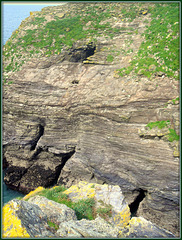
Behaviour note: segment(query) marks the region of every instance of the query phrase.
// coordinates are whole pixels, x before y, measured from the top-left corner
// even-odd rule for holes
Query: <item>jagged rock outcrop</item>
[[[115,222],[103,220],[98,214],[94,220],[89,220],[85,219],[77,220],[75,211],[63,204],[61,204],[38,195],[44,188],[40,187],[34,191],[25,196],[22,200],[12,200],[3,207],[3,237],[54,237],[58,238],[73,237],[82,238],[107,237],[114,238],[143,237],[147,238],[154,237],[175,237],[172,233],[158,227],[143,218],[139,218],[135,217],[130,220],[124,217],[125,213],[121,212],[120,216],[125,221],[119,221],[116,226]],[[66,189],[67,194],[74,196],[75,203],[81,199],[89,198],[94,196],[96,203],[96,210],[100,205],[111,203],[113,214],[116,210],[128,207],[125,201],[119,201],[124,198],[121,191],[118,186],[101,185],[97,184],[95,185],[80,181],[79,185],[74,186],[67,190]],[[92,189],[95,194],[90,195],[92,185]],[[81,195],[81,189],[86,193]],[[116,195],[114,202],[113,199],[114,193]],[[28,202],[24,200],[28,198]],[[100,198],[97,197],[99,193]],[[103,200],[101,204],[101,199]],[[106,197],[107,194],[108,200]]]
[[[38,55],[26,62],[18,72],[8,72],[7,79],[14,82],[3,86],[3,143],[4,157],[7,168],[4,180],[9,187],[27,193],[39,186],[47,187],[56,184],[64,184],[67,188],[81,180],[91,181],[97,183],[107,183],[120,186],[129,204],[135,201],[143,191],[143,200],[138,209],[140,215],[162,227],[164,226],[175,234],[179,233],[179,155],[174,153],[174,148],[169,141],[153,138],[143,138],[138,131],[144,128],[148,122],[166,120],[170,120],[177,132],[179,127],[178,115],[179,109],[179,104],[165,105],[168,101],[179,96],[179,82],[163,74],[157,74],[151,79],[139,74],[120,77],[117,73],[117,69],[128,66],[131,59],[138,50],[144,38],[141,34],[145,31],[145,20],[150,21],[150,14],[140,15],[131,22],[123,22],[121,17],[116,14],[109,21],[121,31],[110,38],[101,35],[96,36],[97,42],[90,43],[89,37],[85,40],[79,40],[70,48],[64,47],[60,54],[49,57]],[[62,7],[46,9],[46,22],[53,18],[51,12],[56,9],[56,14],[61,14],[70,8],[67,4]],[[30,28],[33,16],[27,19],[27,27],[26,20],[18,31],[19,36],[24,35],[23,27]],[[132,50],[126,55],[122,54],[118,55],[117,50],[122,48]],[[107,57],[112,52],[114,59],[111,63]],[[105,9],[104,5],[100,9],[101,13]],[[4,60],[4,64],[9,66],[9,62]],[[88,22],[86,28],[92,25]],[[71,5],[76,9],[78,5]],[[66,29],[68,34],[70,29]]]

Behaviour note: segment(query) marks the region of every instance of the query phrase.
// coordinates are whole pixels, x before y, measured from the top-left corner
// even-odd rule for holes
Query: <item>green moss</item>
[[[170,123],[170,121],[169,120],[165,121],[164,120],[162,121],[151,122],[146,125],[146,127],[149,127],[151,129],[157,127],[160,129],[165,128],[163,127],[168,127]]]
[[[179,136],[174,129],[169,128],[170,133],[168,135],[168,140],[171,142],[176,141],[174,140],[179,141],[180,137]]]
[[[151,122],[146,125],[147,128],[148,126],[150,130],[151,129],[157,127],[160,129],[165,128],[163,127],[167,127],[169,131],[169,135],[168,133],[167,136],[168,141],[172,142],[176,140],[177,141],[179,141],[180,137],[179,136],[174,129],[170,128],[169,129],[170,123],[170,121],[168,120],[166,121],[161,121]]]
[[[114,58],[113,56],[109,54],[107,57],[107,62],[113,62]]]
[[[59,225],[58,225],[55,223],[49,220],[47,222],[49,226],[49,227],[53,228],[57,231],[59,229]]]

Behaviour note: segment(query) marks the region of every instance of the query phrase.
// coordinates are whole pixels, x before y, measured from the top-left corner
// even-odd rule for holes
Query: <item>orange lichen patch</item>
[[[113,220],[116,225],[120,227],[124,227],[128,225],[130,220],[130,213],[131,215],[130,210],[128,206],[128,204],[122,211],[114,215]]]
[[[36,195],[37,193],[42,191],[43,190],[45,189],[43,187],[39,187],[37,188],[33,191],[32,191],[23,198],[23,200],[27,200],[27,199]]]
[[[7,237],[30,237],[30,236],[27,232],[25,227],[22,226],[21,221],[16,214],[16,210],[17,210],[19,206],[18,205],[16,202],[10,202],[5,205],[4,206],[2,210],[2,227],[3,225],[2,231],[2,235],[4,238]]]

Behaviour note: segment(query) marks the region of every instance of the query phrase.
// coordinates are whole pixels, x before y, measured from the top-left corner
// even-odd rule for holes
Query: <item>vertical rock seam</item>
[[[136,216],[137,212],[137,211],[139,207],[140,202],[143,201],[143,200],[146,196],[147,190],[144,190],[140,188],[136,190],[133,191],[138,191],[139,193],[138,195],[135,199],[130,205],[129,203],[130,213],[131,211],[131,216]]]

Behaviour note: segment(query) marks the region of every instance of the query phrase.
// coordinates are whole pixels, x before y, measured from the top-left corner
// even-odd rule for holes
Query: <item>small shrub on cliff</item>
[[[73,203],[73,207],[72,208],[75,212],[77,216],[78,220],[83,219],[83,218],[91,220],[95,219],[94,215],[94,211],[95,201],[93,198],[89,198],[89,199],[82,200],[76,201],[78,202]]]
[[[49,227],[53,228],[57,231],[59,229],[59,225],[58,225],[52,221],[50,220],[47,221],[47,222],[49,226]]]
[[[112,206],[110,205],[106,205],[108,206],[98,208],[96,211],[97,214],[99,214],[99,216],[105,219],[106,220],[107,220],[109,219],[107,218],[112,216]]]

